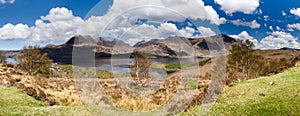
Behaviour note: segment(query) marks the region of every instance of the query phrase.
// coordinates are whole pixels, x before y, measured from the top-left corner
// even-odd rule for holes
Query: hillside
[[[232,87],[225,87],[223,93],[219,97],[216,104],[213,106],[212,111],[209,115],[217,116],[222,115],[228,116],[237,115],[269,115],[267,116],[274,115],[300,115],[299,108],[300,110],[300,66],[298,63],[298,66],[290,69],[282,73],[272,76],[268,77],[264,77],[243,82],[239,83]],[[184,115],[198,115],[199,113],[197,112],[198,108],[196,108],[189,112]]]
[[[300,102],[300,63],[297,66],[288,70],[284,72],[273,76],[267,77],[263,77],[239,83],[232,87],[225,87],[223,93],[219,97],[216,104],[213,106],[212,111],[209,115],[217,116],[222,115],[228,116],[235,115],[299,115]],[[84,106],[46,106],[43,102],[35,100],[35,99],[27,95],[23,92],[13,87],[8,87],[0,86],[0,115],[76,115],[89,115],[89,113]],[[183,115],[199,115],[198,111],[198,107],[190,111],[182,114]]]

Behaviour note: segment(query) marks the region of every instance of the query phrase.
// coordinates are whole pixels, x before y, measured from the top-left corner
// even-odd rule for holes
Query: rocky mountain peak
[[[67,45],[84,45],[82,44],[87,45],[89,45],[87,44],[91,45],[95,44],[95,40],[90,36],[77,35],[75,36],[74,36],[65,43]]]

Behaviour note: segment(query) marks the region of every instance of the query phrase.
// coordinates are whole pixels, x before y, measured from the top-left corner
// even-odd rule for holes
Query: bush
[[[169,63],[165,65],[165,68],[170,69],[181,69],[181,65],[179,64],[171,63]]]
[[[210,62],[211,60],[211,58],[204,60],[199,62],[198,65],[201,66],[202,66]]]
[[[37,46],[27,46],[29,47],[24,47],[22,51],[21,49],[20,55],[19,53],[16,57],[16,60],[20,63],[16,66],[22,70],[26,71],[27,73],[31,75],[42,74],[49,76],[50,73],[50,69],[53,61],[49,59],[46,53],[45,54],[41,54],[40,52],[40,48]]]
[[[193,81],[190,81],[185,84],[185,88],[192,89],[199,89],[203,87],[205,87],[197,82]]]
[[[101,74],[100,77],[100,78],[104,79],[113,78],[113,73],[107,71],[103,71],[99,74]]]
[[[0,63],[6,63],[7,56],[6,58],[6,56],[3,52],[3,51],[0,50]]]

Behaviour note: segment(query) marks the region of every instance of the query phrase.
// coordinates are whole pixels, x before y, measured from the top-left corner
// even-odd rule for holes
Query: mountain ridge
[[[130,57],[131,53],[135,50],[142,52],[146,54],[150,54],[156,57],[176,58],[180,57],[184,58],[185,57],[210,57],[210,50],[222,50],[224,47],[226,51],[230,50],[232,45],[237,44],[241,44],[242,42],[241,40],[235,39],[223,34],[207,37],[189,38],[177,36],[171,36],[167,38],[163,39],[154,39],[147,41],[143,40],[143,41],[138,42],[132,46],[125,42],[121,40],[107,40],[101,37],[95,39],[90,36],[86,36],[78,35],[72,37],[67,41],[63,44],[59,45],[48,45],[42,48],[41,53],[47,53],[50,58],[59,63],[66,64],[71,64],[72,62],[73,49],[86,48],[93,50],[95,54],[95,58],[112,57],[110,56],[116,55]]]

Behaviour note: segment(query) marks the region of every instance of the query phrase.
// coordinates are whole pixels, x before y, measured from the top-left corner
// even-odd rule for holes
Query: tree
[[[16,57],[16,60],[20,63],[16,66],[19,68],[25,71],[31,75],[42,74],[50,75],[50,69],[53,61],[49,59],[46,53],[45,54],[41,54],[40,52],[40,48],[37,46],[27,46],[29,47],[24,47],[22,51],[21,49],[20,55],[19,53]]]
[[[6,56],[3,52],[3,51],[0,50],[0,62],[2,63],[6,63],[7,56],[6,58]]]
[[[134,63],[131,67],[131,75],[133,79],[136,83],[140,85],[144,85],[151,79],[150,75],[151,67],[152,62],[146,58],[143,54],[137,51],[136,51],[133,53]]]
[[[265,67],[261,65],[265,64],[264,61],[265,63],[264,57],[258,54],[253,50],[254,44],[248,40],[248,41],[246,40],[243,44],[239,45],[234,45],[232,46],[232,50],[230,50],[231,53],[228,58],[227,65],[228,72],[231,76],[235,74],[240,73],[244,74],[246,76],[243,78],[248,79],[258,77],[262,72],[263,74],[263,67]]]

